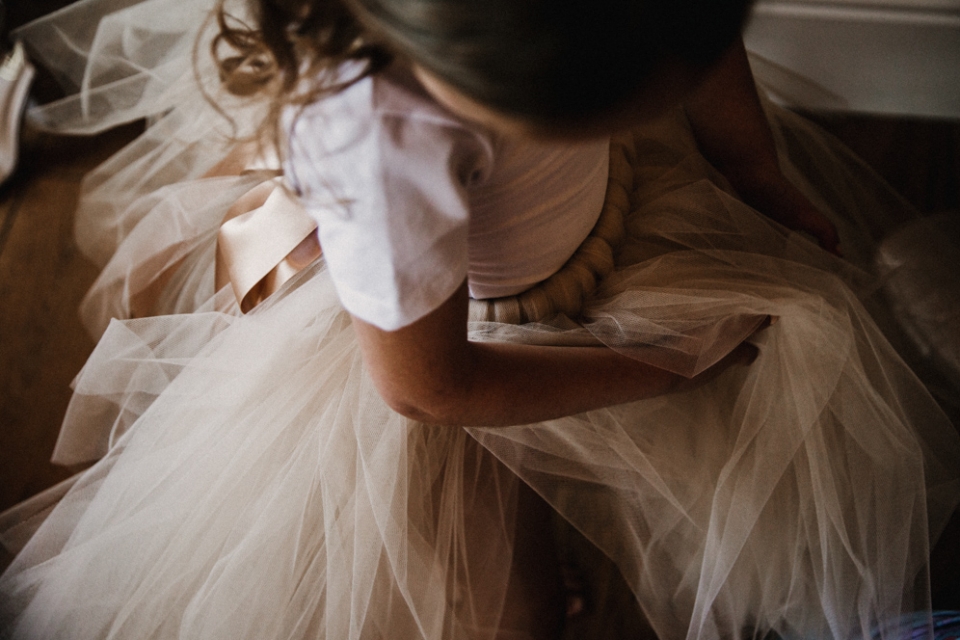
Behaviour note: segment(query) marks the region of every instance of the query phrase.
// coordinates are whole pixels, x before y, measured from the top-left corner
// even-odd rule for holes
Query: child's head
[[[670,91],[669,75],[695,77],[720,56],[739,34],[750,0],[253,0],[262,31],[262,40],[279,66],[286,90],[292,89],[300,75],[350,59],[363,59],[372,73],[395,57],[403,58],[430,80],[496,112],[527,122],[535,128],[581,127],[655,91]]]
[[[718,58],[739,33],[748,8],[747,0],[346,0],[373,36],[445,85],[468,98],[501,113],[553,128],[568,125],[577,127],[636,97],[649,84],[665,89],[663,75],[682,74],[695,75]]]

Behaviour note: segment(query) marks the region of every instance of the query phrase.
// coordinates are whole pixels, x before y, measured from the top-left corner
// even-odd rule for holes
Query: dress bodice
[[[291,137],[285,170],[309,212],[318,221],[321,244],[343,303],[354,314],[385,329],[403,327],[439,306],[466,278],[473,298],[490,298],[520,293],[558,270],[584,240],[599,216],[606,188],[609,142],[606,138],[581,142],[536,142],[503,136],[455,117],[434,102],[408,72],[391,70],[356,82],[347,89],[286,117]]]

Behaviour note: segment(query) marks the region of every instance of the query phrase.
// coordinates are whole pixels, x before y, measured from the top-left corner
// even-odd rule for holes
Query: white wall
[[[746,47],[754,54],[754,72],[778,101],[810,109],[921,116],[960,119],[960,0],[759,0],[745,34]]]

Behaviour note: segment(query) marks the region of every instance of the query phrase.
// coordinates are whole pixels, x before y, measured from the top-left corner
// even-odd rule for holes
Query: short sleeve
[[[468,242],[469,208],[466,190],[468,181],[476,176],[486,154],[482,140],[454,120],[438,116],[427,107],[399,109],[370,94],[370,82],[323,101],[323,108],[301,113],[292,127],[286,171],[309,213],[318,221],[321,248],[341,302],[350,313],[384,330],[394,330],[414,322],[441,305],[465,279],[468,271]]]

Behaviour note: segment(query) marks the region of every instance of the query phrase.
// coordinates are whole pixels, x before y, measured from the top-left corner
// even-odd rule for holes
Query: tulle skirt
[[[807,122],[768,104],[785,172],[838,224],[847,261],[834,258],[743,204],[698,152],[681,112],[621,139],[634,182],[615,268],[586,301],[580,317],[555,316],[533,324],[471,323],[471,339],[577,346],[607,344],[637,358],[692,375],[740,340],[709,331],[734,319],[774,315],[780,321],[752,338],[760,352],[753,365],[733,367],[698,389],[540,423],[499,429],[433,427],[393,413],[377,395],[321,257],[244,315],[229,288],[215,288],[216,234],[225,213],[238,198],[273,175],[263,169],[217,178],[202,178],[262,116],[261,108],[220,94],[202,42],[211,34],[210,0],[85,0],[20,32],[41,62],[58,69],[77,94],[31,114],[35,122],[60,131],[93,132],[133,118],[151,118],[146,133],[87,177],[77,221],[77,241],[104,270],[84,305],[85,321],[102,339],[79,377],[54,458],[65,465],[98,460],[89,470],[0,516],[4,542],[20,551],[0,580],[0,624],[5,638],[59,638],[493,638],[504,608],[510,561],[526,514],[517,505],[522,481],[550,504],[556,517],[613,562],[658,637],[712,640],[776,633],[785,638],[898,638],[900,615],[929,610],[928,551],[960,499],[960,445],[956,431],[890,344],[868,266],[873,242],[905,214],[906,206],[858,161]],[[138,295],[153,292],[155,316],[135,318]]]

